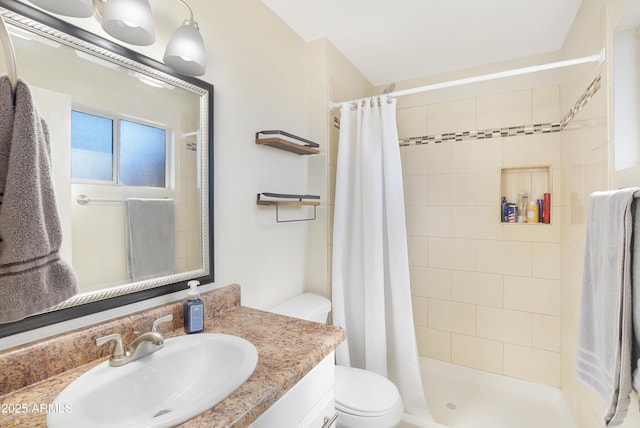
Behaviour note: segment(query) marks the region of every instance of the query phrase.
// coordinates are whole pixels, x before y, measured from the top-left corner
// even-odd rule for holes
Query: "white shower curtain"
[[[346,329],[348,339],[336,351],[337,364],[370,370],[389,378],[398,388],[404,403],[406,412],[426,421],[433,421],[427,407],[422,387],[412,313],[401,162],[395,115],[396,99],[371,98],[342,106],[341,114],[335,204],[333,250],[333,323]]]

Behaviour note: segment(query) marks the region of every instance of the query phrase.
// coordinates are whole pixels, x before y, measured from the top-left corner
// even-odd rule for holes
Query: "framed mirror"
[[[0,0],[0,8],[15,50],[19,77],[29,84],[38,108],[50,127],[53,169],[58,207],[64,236],[62,250],[63,258],[71,263],[79,279],[80,294],[44,312],[14,323],[0,325],[0,337],[6,336],[185,289],[187,281],[196,279],[203,283],[213,281],[213,145],[213,86],[196,78],[180,75],[165,65],[26,5],[12,0]]]

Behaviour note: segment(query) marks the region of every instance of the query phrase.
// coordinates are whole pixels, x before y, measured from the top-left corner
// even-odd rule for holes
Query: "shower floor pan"
[[[420,364],[426,398],[435,421],[451,428],[577,428],[560,390],[552,387],[515,379],[426,358],[420,358]]]

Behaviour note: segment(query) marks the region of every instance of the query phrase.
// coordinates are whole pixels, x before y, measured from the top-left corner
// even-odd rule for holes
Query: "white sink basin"
[[[59,410],[47,415],[47,428],[170,427],[188,420],[206,411],[225,398],[245,382],[255,369],[258,356],[256,348],[249,342],[239,337],[221,334],[198,334],[166,339],[163,348],[153,353],[120,367],[110,367],[107,361],[91,369],[67,386],[57,397],[52,408]]]

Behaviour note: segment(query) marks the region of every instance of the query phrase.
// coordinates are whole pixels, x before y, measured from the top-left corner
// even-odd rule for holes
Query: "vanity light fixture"
[[[110,35],[120,40],[134,45],[145,46],[155,43],[155,26],[150,5],[148,0],[109,0],[104,2],[97,1],[104,4],[101,23],[102,28]]]
[[[189,75],[198,76],[204,74],[206,67],[206,49],[197,23],[193,18],[193,13],[190,7],[182,0],[176,0],[188,9],[190,16],[183,23],[173,34],[166,48],[163,60],[165,64],[182,73]]]
[[[89,17],[93,15],[101,24],[103,30],[112,36],[126,43],[142,46],[150,45],[155,42],[155,25],[150,5],[148,0],[28,0],[33,4],[52,13],[75,17]],[[179,28],[174,31],[167,45],[163,60],[166,65],[183,74],[195,76],[199,76],[205,73],[207,60],[206,49],[197,23],[194,19],[192,9],[182,0],[176,0],[189,10],[189,18],[185,20]]]

